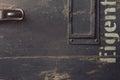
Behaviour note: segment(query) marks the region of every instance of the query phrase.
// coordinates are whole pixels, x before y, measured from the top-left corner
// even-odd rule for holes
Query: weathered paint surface
[[[70,6],[70,2],[72,2],[72,0],[0,0],[0,9],[22,8],[25,12],[25,16],[24,20],[19,22],[15,21],[10,21],[3,22],[5,21],[0,21],[0,80],[119,80],[120,78],[120,70],[119,55],[120,50],[119,39],[120,30],[119,26],[120,26],[119,20],[120,14],[119,16],[120,6],[120,0],[109,0],[109,2],[108,3],[103,0],[95,0],[98,1],[99,5],[97,4],[100,10],[99,11],[99,25],[100,31],[96,33],[99,33],[99,40],[95,39],[95,41],[99,42],[99,44],[91,45],[87,45],[82,44],[74,45],[70,44],[69,41],[75,41],[71,39],[69,39],[69,25],[71,24],[69,21],[71,15],[78,16],[88,14],[85,8],[81,8],[79,5],[80,9],[72,12],[71,13],[70,8],[73,6]],[[74,3],[77,4],[84,5],[83,1],[87,2],[89,0],[83,0],[85,1],[80,0],[81,3]],[[91,12],[92,14],[90,15],[95,15],[95,13]],[[82,17],[83,21],[87,20]],[[86,41],[89,44],[90,40]],[[110,17],[105,17],[108,16]]]

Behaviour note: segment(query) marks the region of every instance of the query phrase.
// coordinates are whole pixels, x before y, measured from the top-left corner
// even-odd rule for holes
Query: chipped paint
[[[42,73],[40,74],[45,76],[44,79],[45,80],[70,80],[70,75],[67,73],[66,72],[62,73],[58,73],[56,70],[55,68],[55,70],[47,71],[40,72]]]
[[[88,12],[82,11],[78,11],[71,13],[74,15],[81,15],[86,13]]]
[[[43,7],[48,7],[50,2],[53,0],[40,0],[37,4],[37,6],[43,6],[41,7],[45,6]]]
[[[96,73],[98,71],[96,70],[92,70],[86,73],[89,75],[92,75]]]
[[[67,2],[64,2],[64,7],[62,12],[66,19],[67,16],[68,18],[69,16],[69,0],[67,0]],[[66,1],[66,0],[65,0],[65,1]]]
[[[4,2],[0,3],[0,9],[7,9],[5,8],[9,9],[14,8],[16,5],[15,4],[3,3]]]

